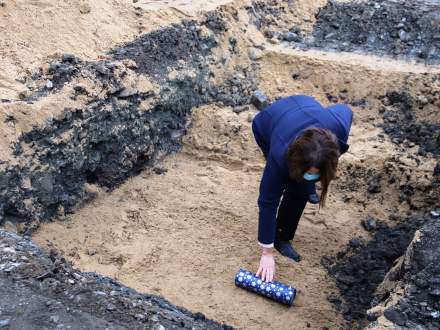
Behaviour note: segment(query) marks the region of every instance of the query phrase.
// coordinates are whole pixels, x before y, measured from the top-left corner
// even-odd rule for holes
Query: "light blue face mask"
[[[314,173],[316,174],[306,173],[308,172],[304,173],[304,176],[303,176],[305,180],[310,181],[315,181],[319,179],[320,177],[320,173]]]

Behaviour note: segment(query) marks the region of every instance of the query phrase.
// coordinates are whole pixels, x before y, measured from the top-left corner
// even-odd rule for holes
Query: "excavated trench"
[[[24,113],[45,113],[48,99],[67,103],[63,110],[31,125],[13,143],[13,152],[0,163],[0,220],[6,229],[27,235],[51,252],[51,262],[64,264],[65,258],[81,271],[102,274],[140,292],[153,293],[199,314],[177,309],[175,319],[159,316],[159,321],[167,326],[218,328],[222,325],[205,320],[205,316],[238,328],[317,329],[380,327],[393,323],[408,328],[435,329],[440,326],[438,254],[440,243],[437,237],[440,203],[440,120],[440,68],[430,64],[438,62],[439,46],[436,31],[427,23],[437,18],[426,8],[391,0],[373,4],[317,1],[315,9],[290,1],[255,1],[250,4],[226,5],[195,20],[188,20],[139,36],[136,40],[111,49],[103,60],[89,61],[67,53],[23,79],[31,88],[20,101],[8,100],[3,122],[10,127],[19,127]],[[256,232],[258,186],[264,162],[250,132],[251,120],[263,104],[291,94],[309,94],[325,104],[343,102],[351,105],[355,114],[348,154],[341,159],[338,179],[333,184],[327,208],[320,210],[310,205],[306,208],[294,243],[304,259],[297,265],[277,255],[277,278],[296,287],[300,291],[294,307],[289,309],[234,288],[232,278],[239,267],[255,271],[259,260]],[[131,322],[152,326],[151,314],[135,314]],[[175,308],[155,298],[144,298],[168,310]],[[113,300],[106,312],[124,314]],[[60,279],[50,271],[39,276]],[[404,62],[401,58],[418,60],[426,64]],[[108,320],[100,309],[87,307]],[[424,1],[427,8],[438,4]],[[396,22],[382,19],[391,15]]]

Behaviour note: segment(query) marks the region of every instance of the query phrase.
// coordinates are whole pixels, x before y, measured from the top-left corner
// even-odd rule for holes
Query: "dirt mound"
[[[95,183],[108,188],[113,188],[148,164],[152,163],[163,155],[178,149],[179,142],[187,127],[188,116],[193,107],[210,102],[218,102],[235,106],[249,103],[252,92],[256,87],[256,77],[250,69],[235,67],[233,72],[223,72],[223,76],[211,82],[211,78],[215,75],[208,65],[213,47],[217,45],[212,36],[203,37],[206,27],[195,22],[186,22],[142,36],[134,42],[112,51],[117,60],[86,62],[71,54],[65,54],[60,58],[50,63],[46,71],[40,70],[41,74],[29,76],[29,80],[34,84],[33,91],[24,101],[32,103],[51,95],[63,94],[74,102],[74,107],[67,107],[55,115],[43,120],[42,125],[33,125],[14,142],[12,157],[17,164],[4,163],[1,168],[2,176],[0,187],[0,222],[6,218],[34,227],[43,219],[72,212],[80,202],[90,200],[94,195],[86,190],[86,183]],[[21,103],[12,102],[5,116],[5,123],[14,128],[19,125],[22,115],[16,114],[21,107]],[[178,74],[167,76],[173,70],[177,70]],[[176,40],[182,40],[181,45],[176,47]],[[146,53],[152,47],[157,51]],[[206,24],[211,20],[207,19],[201,24]],[[46,109],[41,107],[42,116]]]
[[[422,325],[428,329],[436,329],[440,327],[440,303],[438,298],[440,294],[440,244],[438,234],[440,230],[440,225],[437,214],[434,219],[428,221],[420,230],[420,235],[417,235],[401,263],[395,269],[392,280],[403,282],[399,285],[404,287],[404,295],[394,307],[388,307],[384,312],[384,316],[391,321],[399,325],[406,325],[408,328],[416,325]]]
[[[440,36],[438,26],[435,22],[440,22],[439,7],[438,2],[422,1],[382,1],[368,2],[362,1],[346,2],[330,1],[326,6],[320,9],[316,16],[316,21],[313,33],[313,40],[305,42],[310,46],[322,48],[327,48],[342,51],[366,51],[400,57],[418,58],[433,63],[440,62]]]
[[[423,155],[429,152],[437,154],[440,152],[440,121],[435,118],[436,109],[440,103],[440,97],[439,88],[432,87],[439,84],[440,77],[433,77],[431,84],[429,85],[432,89],[414,97],[407,92],[389,91],[383,100],[384,106],[380,111],[383,114],[385,125],[384,131],[388,134],[393,137],[393,142],[398,144],[403,143],[406,147],[410,147],[416,143],[420,148],[418,153]],[[425,110],[425,115],[422,120],[418,120],[417,111],[413,109],[421,109],[428,105],[431,108],[429,112]]]
[[[374,221],[374,228],[369,229],[375,231],[371,240],[365,241],[359,238],[353,238],[345,250],[341,251],[334,257],[324,257],[322,261],[324,266],[326,267],[331,275],[335,277],[339,289],[344,300],[344,304],[338,297],[334,296],[329,297],[330,301],[341,311],[346,319],[350,321],[355,321],[364,320],[367,315],[367,310],[371,308],[373,299],[377,288],[398,258],[403,255],[411,242],[417,229],[423,225],[423,219],[411,217],[392,227],[378,221]],[[365,220],[372,222],[372,218]]]
[[[253,1],[249,11],[254,18],[253,22],[273,43],[284,42],[296,48],[305,49],[314,48],[334,51],[371,53],[399,58],[412,59],[429,63],[440,63],[440,31],[436,22],[440,22],[439,10],[440,6],[437,1],[320,1],[310,2],[311,10],[307,11],[298,4],[290,5],[282,1]]]

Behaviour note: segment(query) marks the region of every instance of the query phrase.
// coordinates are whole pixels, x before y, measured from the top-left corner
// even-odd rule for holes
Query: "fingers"
[[[262,269],[261,265],[260,265],[256,274],[257,277],[259,277],[262,271]]]
[[[264,266],[262,273],[262,280],[265,281],[267,274],[266,276],[267,272],[267,268],[265,267]]]
[[[270,269],[269,268],[267,278],[267,282],[272,282],[273,280],[273,271],[274,270]]]

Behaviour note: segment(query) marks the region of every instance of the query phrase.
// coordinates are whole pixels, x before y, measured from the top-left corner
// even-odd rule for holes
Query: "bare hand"
[[[274,278],[275,274],[275,263],[274,258],[272,253],[272,249],[263,249],[263,252],[260,261],[260,263],[256,276],[260,276],[261,274],[261,279],[264,281],[268,282],[272,282]]]

